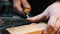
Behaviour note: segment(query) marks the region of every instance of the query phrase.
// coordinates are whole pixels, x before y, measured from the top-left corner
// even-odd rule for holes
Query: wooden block
[[[38,34],[42,33],[42,29],[43,31],[46,27],[46,24],[45,23],[41,23],[37,24],[33,23],[33,24],[21,26],[10,28],[6,29],[12,34],[35,34],[40,33]]]
[[[26,33],[27,34],[42,34],[43,30],[40,30],[38,31]]]

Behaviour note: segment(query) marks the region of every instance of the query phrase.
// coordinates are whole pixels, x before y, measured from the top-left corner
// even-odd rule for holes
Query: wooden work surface
[[[33,23],[33,24],[21,26],[11,28],[7,29],[11,34],[30,34],[30,32],[34,32],[38,31],[38,32],[43,30],[44,28],[45,30],[46,24],[45,23],[41,23],[37,24]]]

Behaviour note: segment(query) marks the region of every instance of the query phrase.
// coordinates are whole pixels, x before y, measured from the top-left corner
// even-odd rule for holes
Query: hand
[[[19,14],[20,13],[22,15],[24,15],[24,12],[23,11],[25,7],[26,8],[30,10],[31,10],[30,4],[29,4],[27,0],[14,0],[14,5],[13,5],[16,10],[17,8]],[[22,6],[23,5],[24,8],[23,9]]]
[[[60,27],[57,32],[57,34],[60,34]]]
[[[46,26],[50,27],[48,26],[52,26],[54,30],[54,31],[50,33],[52,34],[56,33],[56,32],[60,26],[60,3],[54,3],[48,7],[44,12],[38,15],[31,18],[27,18],[27,20],[31,22],[35,22],[40,21],[44,19],[48,19],[49,17],[48,25]],[[48,33],[49,30],[44,31],[47,33]],[[49,29],[50,28],[48,28],[48,29]]]

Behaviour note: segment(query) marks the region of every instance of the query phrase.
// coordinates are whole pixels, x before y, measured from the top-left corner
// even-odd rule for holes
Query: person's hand
[[[60,27],[57,32],[57,34],[60,34]]]
[[[26,9],[32,10],[31,9],[31,7],[27,0],[14,0],[14,5],[13,6],[18,12],[19,13],[22,15],[24,14],[23,10]]]
[[[49,33],[51,34],[55,34],[58,29],[60,26],[60,3],[54,3],[48,7],[44,12],[38,15],[31,18],[27,18],[28,21],[32,22],[36,22],[40,21],[44,19],[48,19],[49,18],[48,24],[47,27],[52,26],[54,30],[51,32]],[[45,31],[46,32],[50,31],[49,30],[51,29],[47,28]],[[48,29],[49,29],[48,31],[47,29]]]

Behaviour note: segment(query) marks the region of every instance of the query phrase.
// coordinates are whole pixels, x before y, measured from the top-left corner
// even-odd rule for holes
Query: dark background
[[[56,1],[57,0],[28,0],[28,1],[30,4],[32,9],[30,14],[34,16],[39,14],[43,12],[47,7]]]
[[[32,10],[31,8],[31,13],[29,13],[33,16],[37,15],[41,13],[50,5],[56,1],[57,0],[28,0],[29,4],[30,3]],[[12,0],[9,0],[12,5],[10,8],[8,6],[7,10],[10,10],[6,12],[9,14],[14,14],[13,8],[13,4]],[[5,12],[6,7],[2,7],[1,2],[0,5],[0,15],[1,13],[4,14]],[[60,0],[58,0],[58,1],[59,1]],[[4,6],[4,5],[3,4],[3,6]],[[4,9],[3,10],[3,8],[4,8]]]
[[[59,1],[60,1],[60,0],[56,0]]]

